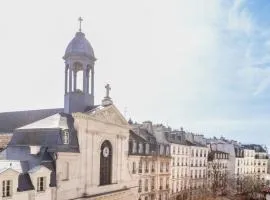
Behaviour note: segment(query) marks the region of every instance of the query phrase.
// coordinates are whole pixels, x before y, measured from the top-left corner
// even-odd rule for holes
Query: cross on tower
[[[105,86],[106,90],[106,97],[109,97],[109,92],[111,89],[110,85],[108,84]]]
[[[78,18],[79,24],[79,32],[81,32],[81,25],[83,20],[82,17],[80,17]]]

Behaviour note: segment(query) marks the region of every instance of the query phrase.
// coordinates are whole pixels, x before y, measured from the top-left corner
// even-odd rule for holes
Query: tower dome
[[[85,34],[82,32],[77,32],[75,36],[68,45],[66,49],[65,54],[63,58],[65,61],[68,57],[73,56],[85,56],[89,58],[91,60],[96,60],[93,49],[89,41],[85,38]]]

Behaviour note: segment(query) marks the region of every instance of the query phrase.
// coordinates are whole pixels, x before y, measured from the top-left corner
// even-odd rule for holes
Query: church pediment
[[[101,109],[95,111],[90,114],[94,117],[94,118],[104,122],[118,125],[125,126],[129,126],[128,122],[126,120],[119,111],[114,105],[111,105],[107,107],[104,107]]]

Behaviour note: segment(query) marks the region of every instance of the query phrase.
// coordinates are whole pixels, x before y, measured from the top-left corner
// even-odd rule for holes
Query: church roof
[[[0,113],[0,133],[12,133],[15,129],[34,122],[60,112],[63,112],[63,108],[57,108],[55,109],[48,109],[34,110],[22,111],[8,112]]]
[[[16,129],[10,142],[8,146],[22,146],[26,145],[46,147],[49,152],[79,152],[79,147],[77,135],[77,132],[74,127],[74,120],[72,116],[68,114],[62,113],[57,113],[57,114],[50,116],[46,118],[20,128]],[[62,137],[62,130],[66,130],[66,128],[69,132],[69,144],[63,144]]]
[[[30,178],[29,174],[27,173],[23,173],[19,175],[18,182],[18,191],[22,191],[33,190],[34,188],[34,187]]]
[[[63,58],[66,59],[70,56],[85,56],[92,60],[96,60],[95,58],[93,49],[89,41],[85,38],[85,34],[81,32],[77,32],[75,36],[68,45],[66,49],[65,54]]]

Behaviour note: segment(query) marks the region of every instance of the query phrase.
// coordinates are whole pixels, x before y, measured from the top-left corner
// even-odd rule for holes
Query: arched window
[[[100,185],[102,185],[111,184],[112,176],[112,147],[111,143],[107,140],[103,142],[101,146],[100,157]]]

